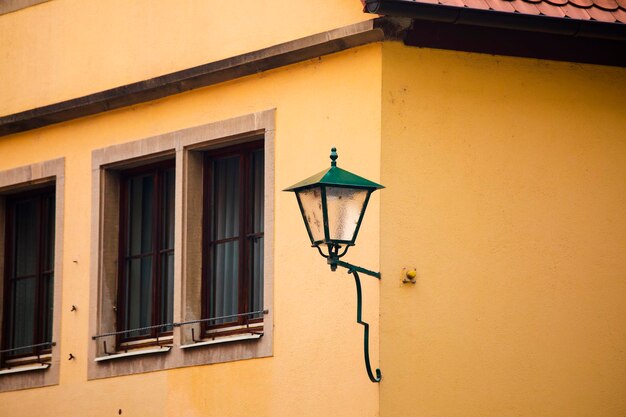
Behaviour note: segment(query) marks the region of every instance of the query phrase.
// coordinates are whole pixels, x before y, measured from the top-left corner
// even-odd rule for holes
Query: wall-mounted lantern
[[[284,190],[294,192],[310,239],[312,244],[327,261],[333,272],[340,266],[345,268],[354,276],[357,292],[357,323],[364,325],[364,353],[366,369],[371,382],[378,382],[382,379],[380,369],[376,369],[376,377],[372,372],[369,357],[369,325],[362,320],[362,293],[359,272],[381,279],[380,273],[372,271],[347,263],[340,260],[355,243],[371,194],[383,186],[351,173],[338,167],[336,161],[338,157],[336,149],[332,148],[330,156],[331,162],[331,167],[296,184]]]

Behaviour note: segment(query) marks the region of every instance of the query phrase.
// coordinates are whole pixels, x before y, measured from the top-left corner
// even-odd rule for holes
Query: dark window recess
[[[119,331],[129,331],[118,336],[118,344],[148,339],[172,334],[173,310],[174,243],[174,210],[175,172],[172,160],[158,165],[122,172],[120,188],[120,216],[118,308],[117,326]]]
[[[4,300],[2,351],[1,355],[2,367],[17,363],[44,360],[38,356],[50,353],[52,345],[52,333],[54,269],[55,213],[55,189],[49,187],[7,197],[6,204]]]
[[[264,161],[263,140],[206,153],[204,175],[205,190],[203,258],[203,281],[202,302],[203,318],[223,318],[204,322],[206,331],[213,333],[221,330],[224,334],[245,331],[247,326],[262,323],[262,313],[247,314],[263,310],[264,208]]]

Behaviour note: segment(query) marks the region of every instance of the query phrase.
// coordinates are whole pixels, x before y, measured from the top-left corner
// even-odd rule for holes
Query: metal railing
[[[20,347],[12,348],[8,349],[0,350],[0,354],[15,351],[31,348],[47,346],[55,346],[57,342],[45,342],[43,343],[35,344],[22,346]]]
[[[129,333],[138,332],[145,330],[149,330],[171,326],[174,327],[178,327],[191,324],[206,322],[217,321],[229,318],[252,316],[259,314],[268,314],[269,310],[265,309],[251,312],[227,315],[209,318],[192,320],[180,322],[175,322],[136,328],[131,329],[105,333],[92,336],[92,340],[96,340],[103,337],[120,335]]]

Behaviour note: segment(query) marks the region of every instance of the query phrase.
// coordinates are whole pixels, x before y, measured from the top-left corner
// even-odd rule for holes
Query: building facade
[[[237,4],[230,2],[15,0],[0,5],[0,245],[1,297],[0,416],[507,416],[620,416],[626,414],[626,306],[626,128],[626,6],[619,2],[528,2],[524,0],[440,3],[393,1],[322,0],[313,4],[275,0]],[[382,280],[363,276],[363,319],[370,324],[370,363],[383,372],[380,384],[369,381],[363,365],[363,328],[356,323],[355,283],[344,270],[332,271],[309,242],[295,197],[280,190],[328,166],[328,151],[338,148],[338,165],[387,187],[372,195],[356,243],[344,260],[382,273]]]

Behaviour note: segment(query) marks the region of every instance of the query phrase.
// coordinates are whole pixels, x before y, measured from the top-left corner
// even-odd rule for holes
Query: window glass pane
[[[262,148],[252,149],[246,145],[235,150],[239,155],[211,159],[211,168],[207,175],[210,187],[211,204],[209,221],[210,241],[206,282],[207,302],[206,311],[209,317],[230,316],[208,324],[208,326],[237,322],[246,318],[233,316],[263,309],[263,244],[265,191],[264,186],[264,152]],[[239,219],[245,220],[241,225]],[[254,318],[262,316],[255,314]]]
[[[132,256],[150,252],[152,251],[152,238],[153,204],[154,182],[152,175],[142,175],[130,179],[129,183],[128,198],[128,246],[127,253]]]
[[[130,259],[128,262],[126,296],[126,329],[130,330],[135,328],[144,327],[152,325],[151,319],[152,307],[152,256],[147,256],[137,259]],[[134,337],[147,334],[151,334],[149,330],[127,333],[125,337]]]
[[[51,272],[54,268],[54,255],[55,233],[55,195],[47,196],[44,206],[46,210],[45,214],[44,237],[45,256],[44,267],[46,272]]]
[[[44,298],[42,303],[43,311],[43,325],[42,340],[39,342],[48,342],[52,341],[52,330],[53,308],[53,303],[54,277],[52,273],[51,274],[45,275],[43,279],[44,291]]]
[[[15,348],[35,344],[34,334],[35,328],[35,301],[36,297],[37,277],[26,278],[13,281],[13,291],[11,315],[12,330],[9,334],[8,348]],[[25,349],[11,352],[11,355],[18,355],[28,353],[33,349]]]
[[[165,171],[163,181],[164,183],[162,199],[163,214],[162,223],[162,238],[161,249],[174,249],[174,227],[175,195],[175,173],[174,169],[170,169]]]
[[[16,202],[14,213],[15,218],[14,237],[15,262],[14,277],[30,276],[37,273],[38,239],[39,212],[37,199]]]
[[[43,299],[40,303],[43,309],[42,314],[42,339],[37,342],[47,342],[52,341],[53,298],[54,286],[54,254],[55,232],[55,194],[46,197],[43,206],[45,210],[43,230],[45,252],[44,269],[41,285],[43,285]]]
[[[55,200],[54,193],[45,192],[32,197],[13,200],[7,208],[11,215],[6,219],[12,219],[9,230],[12,235],[7,260],[7,265],[12,274],[9,278],[6,295],[7,313],[4,324],[6,340],[2,347],[9,349],[51,341],[52,323],[53,276],[52,271],[54,260],[54,216]],[[5,357],[33,354],[36,348],[27,348],[9,352]]]
[[[172,250],[159,256],[161,263],[160,268],[161,272],[160,283],[160,315],[158,324],[173,323],[173,290],[174,268],[174,255],[173,251],[174,245],[175,178],[175,169],[164,170],[163,177],[162,211],[161,229],[162,231],[161,250]],[[172,331],[172,325],[158,329],[158,331]]]
[[[173,289],[174,269],[173,252],[174,244],[175,168],[154,168],[150,172],[127,178],[127,228],[125,237],[127,244],[126,257],[125,286],[122,290],[125,301],[124,330],[151,326],[173,322]],[[155,332],[172,331],[172,326],[161,328],[135,331],[122,336],[126,338],[151,335]]]
[[[161,282],[161,315],[159,324],[172,323],[173,321],[173,295],[174,273],[174,256],[173,252],[161,254],[162,260],[161,269],[162,273]],[[171,331],[173,326],[166,326],[158,330],[163,331]]]
[[[239,234],[239,212],[240,208],[239,175],[239,167],[240,161],[238,156],[233,157],[223,158],[214,161],[213,178],[213,196],[214,212],[213,235],[215,240],[234,237]]]
[[[253,239],[251,246],[251,258],[249,263],[251,271],[251,284],[249,301],[250,309],[249,311],[259,311],[263,310],[263,282],[264,242],[263,238]],[[259,314],[252,316],[252,318],[261,317],[263,314]]]
[[[249,206],[252,232],[256,235],[249,240],[249,247],[248,252],[249,256],[248,263],[249,274],[248,306],[247,311],[259,311],[263,309],[263,238],[262,234],[264,230],[264,154],[263,149],[259,149],[251,153],[251,157],[249,177],[250,202]],[[249,318],[257,318],[262,316],[262,314],[257,314]]]
[[[264,154],[262,149],[252,152],[251,162],[250,179],[251,201],[252,233],[262,233],[264,225]]]
[[[210,292],[211,307],[211,317],[216,317],[230,315],[239,313],[238,308],[239,285],[238,281],[239,253],[239,243],[236,241],[219,244],[215,246],[213,254],[213,267]],[[218,324],[228,322],[236,321],[237,317],[233,317],[209,323],[212,324]]]

